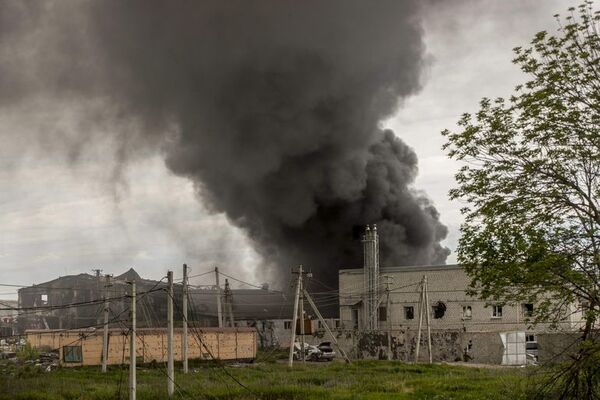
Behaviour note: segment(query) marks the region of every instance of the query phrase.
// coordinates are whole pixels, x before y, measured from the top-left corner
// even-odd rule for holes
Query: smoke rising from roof
[[[425,55],[419,16],[423,11],[418,1],[383,0],[379,1],[202,1],[190,2],[139,0],[126,1],[106,0],[91,2],[61,2],[22,5],[16,2],[0,6],[0,27],[5,23],[0,44],[0,107],[43,94],[71,101],[95,98],[113,112],[90,112],[90,118],[134,119],[136,128],[116,133],[122,163],[138,147],[150,147],[163,152],[169,170],[196,183],[200,197],[214,212],[224,212],[234,225],[243,228],[274,274],[288,277],[288,267],[302,263],[319,278],[336,285],[338,267],[355,267],[361,264],[360,246],[351,240],[352,225],[378,223],[380,234],[382,266],[444,263],[449,251],[440,244],[447,232],[430,200],[410,187],[417,173],[417,156],[392,132],[381,129],[380,122],[393,113],[402,99],[418,91]],[[33,45],[27,53],[14,51],[15,42]],[[66,138],[84,147],[90,142]]]

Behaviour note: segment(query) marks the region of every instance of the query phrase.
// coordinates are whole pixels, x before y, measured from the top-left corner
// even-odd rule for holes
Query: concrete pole
[[[129,378],[129,400],[136,400],[136,285],[135,281],[132,281],[131,286],[131,295],[132,299],[131,308],[131,321],[130,344],[130,355]]]
[[[102,372],[105,373],[107,372],[108,346],[109,320],[109,307],[110,309],[109,298],[110,277],[107,273],[105,276],[105,292],[104,313],[103,336],[102,361]]]
[[[168,319],[167,336],[167,353],[168,361],[167,366],[168,388],[168,396],[172,397],[174,393],[174,370],[173,347],[173,271],[168,271],[167,278],[168,276],[168,302],[167,315]]]
[[[302,265],[300,265],[299,270],[299,281],[300,291],[299,310],[300,324],[301,346],[301,359],[304,364],[305,361],[305,337],[304,339],[305,331],[304,305],[304,293],[303,276],[303,272]]]
[[[424,276],[424,289],[425,305],[426,315],[427,331],[428,341],[429,359],[429,363],[432,364],[432,347],[431,336],[430,317],[429,302],[428,291],[427,276]]]
[[[420,344],[422,327],[423,317],[423,313],[424,293],[424,276],[421,282],[421,290],[419,304],[419,317],[418,328],[416,348],[415,355],[415,362],[418,362],[419,360]]]
[[[304,289],[304,293],[308,302],[313,309],[318,318],[321,322],[340,352],[340,353],[344,358],[347,363],[351,363],[351,362],[344,350],[340,346],[337,340],[330,329],[328,325],[324,319],[321,314],[309,293]]]
[[[221,303],[221,290],[219,280],[219,274],[218,267],[215,267],[216,291],[217,289],[217,305],[218,327],[221,328],[223,327],[222,306]]]
[[[182,308],[183,312],[182,341],[182,352],[183,372],[187,374],[188,372],[188,303],[188,268],[186,264],[183,264],[183,289]]]
[[[388,361],[392,359],[391,333],[392,329],[391,315],[390,306],[390,297],[389,276],[388,276],[386,288],[387,295],[386,308],[386,318],[388,323],[387,336],[387,355]]]
[[[289,355],[288,366],[291,368],[293,364],[293,355],[295,347],[296,331],[297,318],[298,314],[298,310],[300,291],[300,281],[301,273],[299,273],[299,277],[296,285],[296,289],[294,305],[294,310],[292,324],[291,329],[291,333],[290,350]],[[302,268],[301,266],[299,272],[301,272]]]

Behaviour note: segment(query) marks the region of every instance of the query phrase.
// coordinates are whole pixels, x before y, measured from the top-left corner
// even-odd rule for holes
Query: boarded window
[[[470,306],[463,306],[463,319],[472,319],[472,307]]]
[[[66,363],[81,363],[82,361],[82,347],[80,346],[64,346],[63,349],[63,361]]]
[[[437,303],[432,306],[433,316],[434,319],[440,319],[444,317],[447,308],[446,307],[445,303],[438,301]]]
[[[410,320],[414,319],[414,307],[412,306],[405,306],[404,309],[404,315],[406,320]]]
[[[379,321],[385,322],[386,320],[387,322],[387,308],[385,307],[379,307]]]

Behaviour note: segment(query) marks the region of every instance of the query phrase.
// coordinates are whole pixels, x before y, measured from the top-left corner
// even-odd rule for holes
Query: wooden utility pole
[[[182,308],[183,317],[182,326],[182,353],[183,373],[188,373],[188,303],[188,268],[186,264],[183,264],[183,285]]]
[[[344,358],[347,363],[351,363],[350,359],[349,359],[344,350],[340,347],[338,342],[324,319],[321,314],[313,300],[308,291],[304,290],[304,294],[307,300],[315,313],[334,343],[335,343],[340,353]]]
[[[168,396],[172,397],[174,393],[174,370],[173,347],[173,271],[168,271],[167,278],[168,276],[168,302],[167,315],[168,319],[167,336],[167,353],[168,361],[167,366],[168,388]]]
[[[219,280],[219,274],[218,267],[215,267],[216,290],[217,292],[217,311],[218,323],[218,327],[221,328],[223,327],[222,309],[221,300],[221,290]]]
[[[295,348],[296,330],[298,311],[299,299],[300,295],[302,271],[302,266],[300,266],[298,272],[298,280],[296,284],[296,290],[294,304],[294,310],[291,331],[290,350],[289,355],[288,366],[291,368],[293,365],[293,356]]]
[[[425,301],[426,319],[427,327],[428,345],[429,359],[429,363],[432,364],[432,345],[431,338],[430,315],[429,302],[428,289],[427,276],[424,276],[423,281],[424,279],[424,297]]]
[[[135,280],[131,282],[131,296],[132,300],[131,307],[131,321],[130,344],[130,355],[129,378],[129,400],[136,400],[136,285]]]
[[[110,275],[106,274],[105,277],[105,287],[104,294],[105,298],[104,307],[104,313],[103,336],[102,361],[102,372],[107,373],[108,348],[109,332],[109,307],[110,309],[109,298]]]

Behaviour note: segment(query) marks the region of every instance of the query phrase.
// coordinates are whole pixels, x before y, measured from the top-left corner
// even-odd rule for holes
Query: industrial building
[[[99,327],[103,324],[104,295],[110,297],[110,319],[117,318],[124,325],[129,324],[129,302],[130,282],[135,281],[139,297],[137,325],[141,328],[156,328],[165,327],[167,322],[167,295],[165,291],[166,282],[141,278],[133,268],[124,273],[110,278],[109,286],[104,276],[85,273],[60,277],[54,280],[23,288],[18,291],[19,314],[16,318],[20,334],[30,330],[76,330]],[[256,333],[256,340],[258,348],[289,347],[293,308],[293,296],[283,291],[271,290],[266,286],[254,289],[231,289],[226,279],[220,290],[215,287],[190,287],[188,293],[188,321],[195,327],[219,327],[219,314],[222,320],[221,327],[252,328]],[[314,316],[308,311],[305,316],[308,335],[322,336],[324,331]],[[174,284],[175,321],[181,321],[181,301],[183,294],[181,284]],[[324,313],[332,327],[340,327],[336,314]],[[219,307],[217,298],[221,304],[221,314]]]
[[[551,357],[561,348],[560,343],[572,343],[582,325],[581,315],[573,306],[555,330],[548,324],[531,324],[537,307],[530,303],[517,304],[507,301],[500,303],[488,303],[466,293],[471,280],[460,265],[379,267],[378,228],[367,226],[363,238],[364,264],[362,268],[339,270],[339,296],[341,325],[346,334],[340,338],[355,357],[389,357],[394,359],[413,360],[417,342],[420,307],[429,312],[434,359],[447,361],[468,360],[487,363],[524,364],[528,358],[532,361],[538,358]],[[421,335],[421,354],[424,360],[428,355],[426,348],[426,334]],[[426,305],[421,299],[424,277],[427,283],[428,300]],[[387,349],[387,333],[389,329],[391,338],[391,347]],[[422,321],[424,331],[426,322],[424,317]]]

